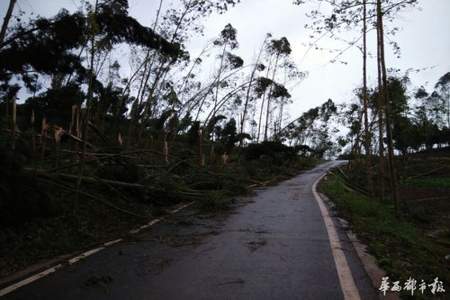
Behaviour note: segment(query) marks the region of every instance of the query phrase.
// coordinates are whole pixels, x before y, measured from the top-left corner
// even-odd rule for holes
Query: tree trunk
[[[260,136],[262,123],[262,119],[264,108],[265,100],[266,96],[266,92],[264,92],[261,104],[260,114],[259,118],[258,127],[257,139],[257,143],[259,143]],[[268,69],[267,70],[266,77],[268,77],[269,76],[272,62],[272,56],[269,61]]]
[[[251,89],[253,81],[262,53],[267,40],[267,37],[264,41],[257,58],[253,69],[250,78],[250,82],[247,90],[243,113],[240,126],[240,134],[242,135],[243,131],[244,133],[244,128],[245,120],[247,112]],[[239,143],[239,147],[242,147],[243,143],[243,139],[241,139]]]
[[[15,5],[17,0],[10,0],[8,8],[0,31],[0,44],[3,42],[5,37],[7,28],[10,20],[11,19],[14,8]]]
[[[32,149],[33,159],[35,158],[36,150],[36,142],[35,125],[35,116],[34,109],[32,109],[30,121],[31,128],[32,140]]]
[[[390,110],[390,106],[387,85],[387,76],[385,60],[384,44],[384,40],[383,15],[381,4],[381,0],[377,0],[377,21],[378,41],[380,53],[379,60],[379,67],[381,68],[382,86],[382,94],[384,102],[386,123],[386,129],[388,152],[388,160],[390,179],[391,187],[391,191],[397,214],[400,213],[400,208],[397,179],[397,175],[394,158],[394,150],[393,146],[391,118]]]
[[[148,119],[152,116],[153,108],[151,107],[153,98],[163,75],[169,69],[170,65],[174,63],[174,61],[169,61],[167,65],[165,60],[162,60],[156,70],[156,74],[152,85],[149,91],[142,116],[142,123],[137,136],[141,137],[144,130],[144,125]],[[171,43],[175,42],[178,33],[185,18],[189,11],[196,2],[193,3],[193,0],[189,0],[183,13],[179,19],[177,25],[173,34],[172,35],[170,42]],[[145,88],[149,79],[150,73],[152,70],[152,66],[154,62],[153,57],[150,67],[149,65],[148,74],[144,82],[143,89],[141,92],[141,97],[143,97]],[[157,13],[157,17],[154,28],[156,29],[156,26],[159,19],[160,12],[162,5],[162,1],[160,1],[159,8]]]
[[[205,161],[203,151],[203,131],[201,127],[200,127],[198,131],[199,145],[199,163],[200,167],[203,167],[205,165]]]
[[[270,106],[272,89],[275,78],[278,65],[279,56],[281,55],[277,54],[272,78],[272,82],[273,82],[269,91],[269,93],[267,103],[266,116],[266,120],[264,136],[264,141],[267,141],[268,137],[268,128],[269,124]]]
[[[366,1],[368,0],[363,0],[363,96],[364,118],[364,125],[365,127],[364,132],[364,143],[366,155],[367,173],[367,183],[368,187],[369,195],[373,195],[373,187],[371,167],[371,138],[369,130],[368,111],[368,104],[367,81],[367,6]]]
[[[276,127],[275,128],[274,137],[277,138],[280,133],[282,129],[283,117],[284,111],[285,97],[282,97],[282,98],[280,102],[279,114],[278,119],[278,123]],[[284,82],[283,83],[285,87],[287,83],[287,72],[285,69],[284,80]]]
[[[385,168],[384,145],[384,123],[383,119],[384,113],[384,108],[382,96],[382,84],[381,73],[380,56],[379,31],[377,26],[377,71],[378,91],[377,100],[378,118],[379,140],[379,169],[378,184],[380,188],[379,195],[380,193],[380,200],[383,201],[385,194]]]
[[[90,30],[93,31],[89,34],[91,35],[90,40],[91,44],[90,55],[90,69],[88,89],[86,105],[86,111],[84,121],[82,125],[82,149],[81,160],[76,188],[77,191],[76,202],[74,206],[74,212],[77,205],[78,200],[80,194],[79,191],[82,182],[85,164],[86,151],[88,136],[88,125],[90,117],[90,112],[93,95],[94,66],[95,52],[95,35],[96,35],[94,31],[95,25],[91,23]],[[93,14],[93,18],[90,22],[95,22],[98,4],[98,0],[96,0]]]
[[[215,117],[217,108],[218,96],[221,82],[221,77],[223,69],[223,65],[226,51],[227,43],[225,43],[224,46],[222,53],[220,65],[217,78],[217,85],[214,100],[214,104],[212,116],[212,120]]]
[[[16,147],[16,140],[17,122],[17,103],[16,96],[13,96],[12,105],[12,145],[12,150],[14,151]]]
[[[167,165],[169,162],[169,148],[167,138],[167,132],[164,132],[163,148],[164,158],[164,159]]]
[[[277,136],[281,130],[282,126],[283,119],[284,107],[284,103],[285,97],[282,97],[280,104],[278,120],[278,123],[276,127],[275,126],[274,136]]]

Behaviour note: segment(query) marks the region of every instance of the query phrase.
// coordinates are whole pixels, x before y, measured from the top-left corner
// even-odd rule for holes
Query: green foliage
[[[127,1],[106,1],[101,4],[99,9],[95,15],[95,32],[91,33],[92,22],[89,21],[89,16],[78,12],[71,14],[64,9],[54,17],[49,19],[40,17],[24,27],[18,27],[10,39],[2,43],[0,50],[0,80],[7,82],[12,79],[12,74],[20,75],[28,89],[32,90],[36,88],[36,80],[30,71],[50,75],[77,73],[76,83],[87,82],[89,71],[83,67],[81,57],[76,55],[71,51],[84,47],[88,38],[87,33],[96,34],[102,34],[98,41],[98,47],[111,48],[112,45],[125,42],[136,45],[157,49],[161,53],[174,60],[181,56],[182,52],[178,44],[170,43],[157,34],[151,29],[143,26],[127,14]],[[96,86],[102,86],[100,82],[96,82]]]
[[[286,161],[292,159],[297,155],[296,150],[292,147],[287,146],[279,142],[266,141],[259,144],[250,144],[245,150],[244,154],[247,160],[254,160],[259,159],[264,157],[273,159],[273,163],[278,163]]]
[[[271,91],[270,97],[275,98],[279,98],[283,97],[287,98],[291,98],[291,96],[286,88],[280,84],[274,83],[274,85]]]
[[[228,46],[232,49],[234,49],[238,47],[237,36],[237,31],[231,24],[227,24],[221,32],[220,37],[214,41],[215,46],[216,45],[223,46]]]
[[[272,80],[268,78],[262,77],[260,77],[256,79],[255,89],[254,87],[254,89],[258,97],[261,97],[266,91],[268,87],[272,84]]]
[[[242,67],[244,63],[243,59],[240,57],[231,53],[228,52],[226,53],[228,62],[232,69],[236,69]]]
[[[292,51],[290,44],[287,38],[286,37],[282,37],[282,38],[278,40],[276,39],[272,39],[268,46],[270,52],[271,52],[277,55],[289,55]]]

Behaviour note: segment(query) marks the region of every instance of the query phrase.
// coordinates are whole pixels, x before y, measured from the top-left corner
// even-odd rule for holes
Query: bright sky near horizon
[[[294,101],[289,112],[292,119],[310,108],[320,105],[329,98],[339,103],[353,98],[353,90],[361,84],[362,60],[360,50],[354,47],[345,52],[340,59],[345,61],[349,64],[328,63],[337,54],[332,54],[327,51],[318,51],[313,49],[307,53],[310,32],[303,28],[310,20],[304,15],[318,4],[298,6],[293,5],[291,0],[244,0],[223,15],[213,15],[204,21],[204,36],[195,36],[187,44],[187,49],[194,58],[210,39],[216,37],[226,24],[231,23],[238,31],[239,49],[235,52],[247,62],[251,62],[266,33],[270,32],[276,39],[286,35],[293,49],[292,56],[300,69],[309,73],[308,77],[291,91]],[[450,71],[450,17],[450,0],[419,0],[419,8],[409,8],[400,13],[394,25],[402,28],[393,39],[401,46],[401,57],[397,59],[388,46],[387,67],[401,69],[402,74],[409,68],[424,70],[417,73],[411,73],[411,89],[424,84],[430,90],[441,75]],[[45,16],[51,16],[63,8],[74,10],[80,1],[76,0],[18,0],[18,7],[23,10]],[[141,0],[129,0],[130,14],[148,27],[155,19],[157,1]],[[344,43],[325,39],[320,42],[319,47],[328,48],[346,48]],[[376,83],[375,58],[370,58],[369,63],[369,83]],[[0,2],[0,15],[3,19],[8,1],[4,0]],[[374,54],[375,36],[369,35],[369,43],[370,51]],[[167,4],[173,1],[167,0]]]

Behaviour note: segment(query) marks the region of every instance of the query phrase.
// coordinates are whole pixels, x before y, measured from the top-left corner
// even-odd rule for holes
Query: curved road
[[[110,247],[76,264],[65,267],[50,275],[6,295],[5,299],[196,299],[345,299],[326,227],[312,189],[313,183],[329,169],[340,162],[328,162],[278,185],[256,191],[255,195],[242,199],[230,214],[214,217],[196,214],[193,210],[187,209],[131,239]],[[337,234],[350,269],[350,277],[354,281],[361,299],[377,299],[376,294],[353,249],[335,221]]]

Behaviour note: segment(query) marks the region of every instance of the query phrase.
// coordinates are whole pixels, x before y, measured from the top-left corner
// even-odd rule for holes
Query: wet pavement
[[[232,211],[216,216],[198,214],[193,208],[184,210],[132,238],[104,250],[74,265],[63,268],[55,273],[6,295],[5,299],[199,299],[343,299],[338,277],[325,226],[318,206],[312,193],[312,186],[315,180],[338,162],[328,162],[280,184],[256,191],[254,195],[239,200]],[[353,249],[342,230],[337,228],[348,263],[362,299],[376,299],[376,294]]]

